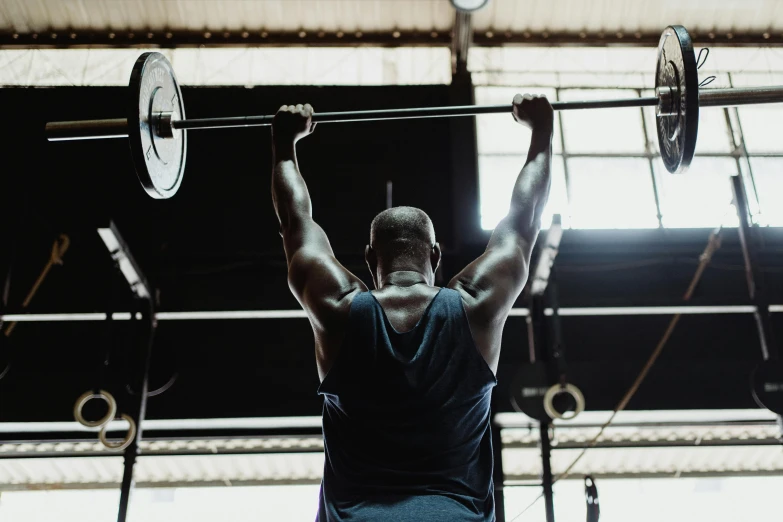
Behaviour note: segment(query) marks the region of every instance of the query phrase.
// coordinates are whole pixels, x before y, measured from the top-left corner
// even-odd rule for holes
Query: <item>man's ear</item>
[[[374,249],[369,245],[367,245],[365,251],[365,260],[368,268],[371,274],[374,285],[376,289],[379,289],[378,282],[376,278],[377,272],[377,255]]]
[[[437,272],[442,256],[440,245],[436,242],[433,246],[431,251],[430,258],[431,264],[433,268],[433,274]]]

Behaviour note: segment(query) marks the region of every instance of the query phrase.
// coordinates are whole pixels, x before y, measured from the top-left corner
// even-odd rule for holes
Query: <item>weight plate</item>
[[[159,137],[155,129],[158,114],[171,111],[173,120],[185,119],[185,114],[182,96],[171,65],[162,54],[155,52],[143,53],[137,60],[133,68],[130,80],[130,106],[128,120],[128,129],[131,152],[139,180],[144,188],[151,197],[158,199],[170,198],[176,193],[181,184],[185,166],[186,152],[186,132],[182,130],[173,130],[173,138]]]
[[[521,412],[534,419],[549,423],[550,419],[545,410],[543,399],[550,385],[546,366],[541,362],[521,364],[512,382],[510,393],[512,404],[516,410]]]
[[[691,39],[684,27],[677,25],[666,27],[661,37],[658,48],[658,57],[655,83],[656,93],[667,88],[671,90],[673,115],[657,116],[657,131],[661,157],[668,171],[672,173],[681,173],[687,169],[693,157],[697,138],[699,115],[698,77],[696,63]]]
[[[783,415],[783,362],[775,360],[769,360],[760,363],[754,370],[751,377],[751,389],[753,397],[756,402],[760,407],[765,408],[779,415]]]

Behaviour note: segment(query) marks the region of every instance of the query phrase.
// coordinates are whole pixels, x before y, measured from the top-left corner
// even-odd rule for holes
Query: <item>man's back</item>
[[[477,521],[494,520],[490,418],[490,394],[497,380],[474,344],[459,292],[449,289],[432,289],[437,292],[412,328],[403,332],[397,331],[376,297],[370,292],[358,293],[353,300],[344,340],[338,356],[318,392],[324,396],[323,423],[326,457],[318,520],[422,520]],[[398,306],[388,306],[388,316],[404,319],[394,321],[399,326],[405,322],[406,303],[396,299]]]
[[[527,281],[528,266],[551,184],[553,109],[545,98],[517,95],[512,103],[514,119],[533,129],[527,159],[514,185],[508,215],[497,225],[483,254],[458,273],[436,297],[435,276],[442,258],[433,223],[424,211],[411,207],[394,207],[379,213],[372,221],[365,257],[378,296],[368,293],[364,282],[338,262],[324,230],[313,220],[311,199],[296,159],[295,143],[314,129],[311,105],[283,106],[273,120],[273,152],[272,194],[286,254],[289,287],[308,315],[313,330],[316,363],[325,399],[323,423],[326,449],[326,461],[319,520],[492,520],[494,516],[492,493],[492,458],[489,416],[490,390],[494,386],[505,320]]]

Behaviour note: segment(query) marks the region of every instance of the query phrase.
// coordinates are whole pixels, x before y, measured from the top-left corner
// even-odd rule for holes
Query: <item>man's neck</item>
[[[418,284],[424,284],[431,285],[430,279],[424,273],[413,270],[398,270],[385,274],[380,280],[380,289],[381,289],[387,286],[408,287]]]

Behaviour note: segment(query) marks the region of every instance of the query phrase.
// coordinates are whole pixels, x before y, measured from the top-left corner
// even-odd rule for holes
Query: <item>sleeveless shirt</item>
[[[443,287],[435,296],[414,328],[407,332],[396,332],[372,292],[359,293],[353,300],[346,335],[337,358],[317,391],[323,398],[324,473],[319,498],[318,522],[344,521],[494,521],[493,460],[490,414],[491,390],[498,382],[474,343],[460,293]]]

